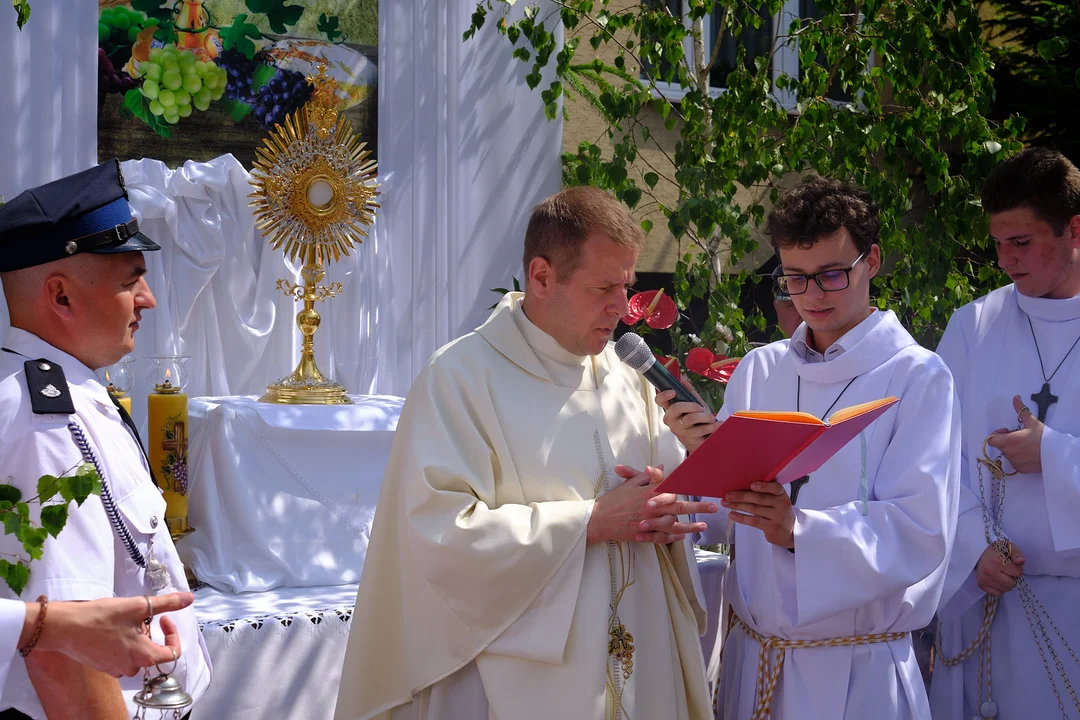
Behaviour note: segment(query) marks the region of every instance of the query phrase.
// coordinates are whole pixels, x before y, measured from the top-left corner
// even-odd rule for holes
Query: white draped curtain
[[[472,41],[461,42],[475,6],[475,0],[384,0],[380,3],[379,96],[379,158],[383,205],[371,237],[348,259],[330,267],[326,281],[343,283],[343,296],[317,306],[324,319],[316,338],[319,365],[352,392],[404,395],[429,356],[441,345],[481,323],[496,298],[489,288],[506,287],[520,270],[523,234],[531,207],[560,187],[561,122],[547,122],[539,95],[523,81],[528,68],[510,57],[511,46],[495,32],[494,17]],[[277,277],[296,278],[296,272],[254,230],[247,204],[246,172],[228,155],[207,163],[190,163],[173,170],[152,159],[124,163],[131,202],[145,229],[164,249],[146,256],[159,309],[145,314],[134,355],[190,354],[188,389],[192,395],[255,394],[294,366],[300,350],[294,303],[274,288]],[[36,2],[29,25],[19,34],[12,17],[0,21],[0,75],[9,107],[0,117],[0,191],[11,197],[22,190],[93,165],[96,159],[96,2]],[[139,363],[137,393],[142,394],[145,363]],[[6,307],[0,307],[0,340],[6,330]],[[135,416],[143,409],[136,394]]]
[[[150,287],[155,291],[157,309],[144,313],[133,356],[173,354],[188,356],[186,389],[192,396],[261,395],[266,385],[291,372],[299,356],[301,339],[294,317],[302,306],[275,288],[279,277],[298,283],[300,264],[287,261],[281,251],[272,249],[256,228],[249,206],[250,176],[237,160],[228,154],[205,163],[190,162],[173,171],[157,160],[126,161],[122,165],[131,205],[143,231],[162,246],[162,252],[146,253]],[[369,229],[369,236],[351,254],[328,266],[324,283],[342,283],[341,295],[315,306],[324,319],[316,335],[316,359],[321,369],[354,393],[372,393],[394,373],[393,362],[379,350],[388,345],[390,325],[380,321],[391,300],[387,250],[377,229]],[[136,398],[149,389],[144,376],[149,364],[137,363],[139,384]]]
[[[531,207],[560,188],[562,121],[547,122],[538,90],[530,90],[524,80],[529,68],[511,57],[512,46],[495,31],[496,16],[469,42],[461,41],[476,5],[476,0],[384,0],[380,3],[379,158],[386,180],[381,230],[390,242],[394,279],[395,345],[387,350],[397,358],[399,372],[391,391],[402,395],[436,348],[479,325],[497,298],[490,288],[510,286],[512,276],[520,273],[524,232]],[[546,17],[553,4],[545,0],[540,15]]]

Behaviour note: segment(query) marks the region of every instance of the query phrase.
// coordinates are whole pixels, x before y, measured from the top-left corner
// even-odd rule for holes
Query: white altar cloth
[[[333,716],[357,588],[356,584],[336,587],[290,588],[236,595],[205,587],[196,592],[195,608],[214,669],[214,677],[208,692],[192,710],[191,720],[330,720]]]
[[[338,406],[294,406],[259,403],[254,397],[195,398],[189,402],[190,441],[189,448],[189,523],[196,531],[177,542],[181,556],[199,580],[227,593],[260,592],[279,587],[339,586],[358,582],[390,445],[403,400],[392,396],[352,396],[355,404]]]
[[[357,589],[356,584],[333,587],[284,588],[258,593],[232,594],[205,587],[196,592],[195,607],[214,668],[214,677],[210,689],[193,710],[191,720],[328,720],[333,716]],[[712,653],[719,616],[719,593],[727,566],[727,556],[696,550],[696,555],[706,596],[709,630],[701,640],[706,661]]]

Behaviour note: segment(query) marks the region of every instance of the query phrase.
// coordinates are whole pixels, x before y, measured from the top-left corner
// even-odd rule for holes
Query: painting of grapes
[[[250,169],[256,148],[267,131],[310,100],[311,86],[304,80],[323,63],[335,83],[340,104],[358,134],[376,152],[377,118],[377,0],[167,0],[99,0],[98,37],[98,153],[100,159],[154,157],[175,168],[188,160],[205,161],[229,152]]]

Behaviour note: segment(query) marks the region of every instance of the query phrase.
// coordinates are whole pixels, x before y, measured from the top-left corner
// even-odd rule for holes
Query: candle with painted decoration
[[[188,533],[188,397],[182,390],[180,372],[183,358],[169,356],[153,358],[156,368],[151,377],[154,389],[148,396],[148,457],[166,501],[166,520],[174,539]]]

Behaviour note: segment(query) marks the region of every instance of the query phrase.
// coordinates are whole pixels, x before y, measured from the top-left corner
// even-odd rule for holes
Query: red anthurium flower
[[[740,359],[714,354],[706,348],[699,347],[689,351],[686,361],[687,370],[724,384],[728,382]]]
[[[673,299],[661,289],[657,291],[646,291],[635,294],[629,301],[629,311],[623,318],[623,322],[628,325],[632,325],[643,319],[650,328],[657,329],[665,329],[674,324],[678,314],[678,309]]]
[[[661,364],[664,367],[674,376],[676,380],[681,380],[681,370],[677,358],[663,356],[654,353],[654,356]]]

